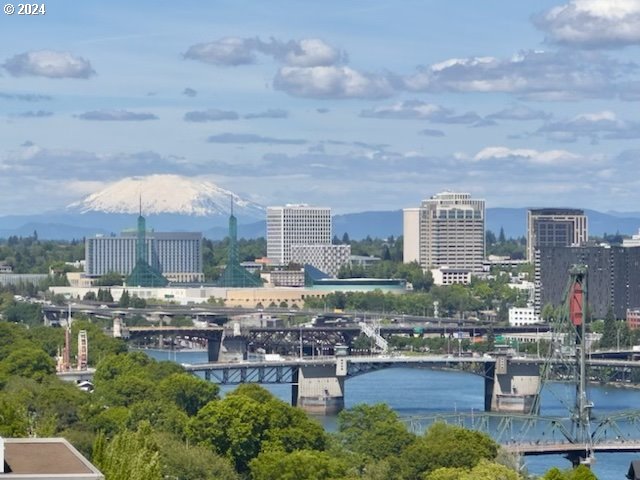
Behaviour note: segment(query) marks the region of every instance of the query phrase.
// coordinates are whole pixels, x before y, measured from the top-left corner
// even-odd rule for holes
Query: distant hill
[[[37,230],[39,238],[64,240],[79,239],[97,234],[117,233],[127,228],[134,228],[136,223],[136,215],[98,212],[78,213],[65,212],[57,214],[47,214],[28,216],[12,216],[0,217],[0,239],[13,235],[28,236]],[[337,215],[333,217],[333,232],[340,238],[346,231],[350,238],[359,240],[369,236],[373,238],[383,238],[402,235],[402,210],[389,211],[366,212]],[[212,217],[173,214],[146,215],[148,227],[158,231],[202,231],[207,238],[222,239],[227,235],[228,219],[219,215]],[[637,217],[586,210],[588,218],[590,235],[601,236],[605,233],[636,234],[640,226],[640,212]],[[497,235],[502,227],[507,237],[518,237],[526,235],[526,208],[488,208],[486,214],[486,227]],[[266,235],[265,220],[256,221],[251,218],[238,215],[238,231],[241,238],[258,238]]]

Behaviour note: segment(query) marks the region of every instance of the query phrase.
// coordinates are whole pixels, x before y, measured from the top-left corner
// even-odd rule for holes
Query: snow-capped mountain
[[[173,214],[193,216],[229,216],[232,198],[234,211],[237,215],[250,218],[264,218],[264,207],[242,198],[230,191],[219,187],[213,183],[205,180],[174,175],[156,175],[126,178],[109,185],[105,188],[88,196],[82,200],[71,204],[67,207],[68,211],[83,213],[98,212],[113,214],[138,214],[141,204],[143,215],[154,215]]]

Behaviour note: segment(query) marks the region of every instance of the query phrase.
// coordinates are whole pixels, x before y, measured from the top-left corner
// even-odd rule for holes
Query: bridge
[[[214,362],[218,360],[222,342],[223,328],[218,326],[198,327],[162,326],[136,326],[134,327],[121,327],[120,335],[116,334],[116,328],[114,328],[114,336],[120,336],[124,338],[143,338],[160,337],[160,345],[163,337],[179,337],[187,339],[206,340],[208,358],[209,362]]]

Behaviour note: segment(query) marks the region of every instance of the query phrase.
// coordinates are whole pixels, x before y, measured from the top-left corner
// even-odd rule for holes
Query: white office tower
[[[425,269],[444,267],[459,269],[467,269],[472,272],[481,272],[485,253],[485,201],[471,198],[469,193],[442,192],[422,201],[421,207],[404,209],[404,263],[416,261]]]
[[[160,271],[168,280],[176,282],[197,282],[204,281],[202,253],[202,234],[189,232],[147,232],[145,240],[149,263]],[[85,242],[85,274],[90,277],[98,277],[110,272],[116,272],[125,276],[130,274],[136,263],[136,246],[137,238],[134,231],[128,231],[119,236],[104,236],[88,237]]]
[[[331,223],[331,209],[324,207],[314,207],[307,205],[287,205],[279,207],[267,207],[267,257],[277,263],[282,264],[287,264],[292,261],[291,252],[292,245],[330,245],[332,236]]]

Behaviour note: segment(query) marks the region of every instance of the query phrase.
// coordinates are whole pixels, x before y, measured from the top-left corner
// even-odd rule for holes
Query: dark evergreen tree
[[[609,307],[606,315],[604,321],[603,333],[602,337],[600,341],[600,347],[605,349],[610,348],[615,348],[617,344],[617,334],[618,336],[616,321],[613,311],[611,307]]]
[[[501,227],[500,230],[498,239],[499,243],[503,244],[504,243],[506,242],[506,238],[505,233],[503,227]]]

